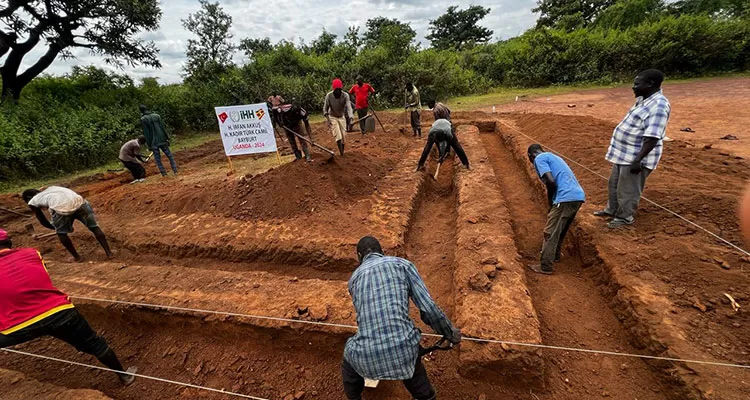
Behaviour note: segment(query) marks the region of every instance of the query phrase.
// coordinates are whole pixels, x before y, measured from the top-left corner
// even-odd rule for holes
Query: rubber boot
[[[304,148],[303,151],[305,158],[307,162],[311,162],[312,160],[312,158],[310,152],[308,148]]]
[[[97,359],[108,368],[115,371],[123,371],[131,374],[116,373],[121,383],[125,386],[132,384],[136,377],[132,375],[129,375],[137,372],[137,367],[129,367],[126,372],[119,360],[111,348],[110,348],[101,356]]]
[[[345,155],[344,154],[344,145],[343,141],[339,140],[338,142],[337,140],[337,146],[339,150],[341,156]]]
[[[295,150],[297,151],[294,151],[295,159],[296,160],[294,161],[299,160],[302,158],[302,155],[300,151],[299,150]]]

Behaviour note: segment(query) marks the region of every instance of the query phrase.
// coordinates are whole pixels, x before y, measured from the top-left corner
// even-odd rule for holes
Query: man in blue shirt
[[[364,378],[379,380],[401,380],[414,399],[421,400],[431,400],[436,398],[436,392],[430,383],[419,354],[421,333],[409,316],[409,298],[413,301],[420,311],[420,316],[423,321],[454,344],[461,342],[461,331],[455,328],[431,297],[414,264],[402,258],[384,256],[381,246],[377,239],[367,236],[361,239],[356,247],[360,265],[354,272],[348,284],[356,312],[358,332],[346,342],[342,366],[342,375],[345,394],[349,400],[360,400],[364,385]]]
[[[553,263],[561,258],[561,245],[577,213],[585,200],[585,194],[572,171],[562,158],[549,152],[545,152],[539,143],[529,146],[527,153],[530,160],[534,165],[538,175],[545,185],[547,189],[548,202],[550,209],[544,232],[544,239],[541,256],[541,265],[534,265],[528,266],[532,271],[544,274],[553,274]]]

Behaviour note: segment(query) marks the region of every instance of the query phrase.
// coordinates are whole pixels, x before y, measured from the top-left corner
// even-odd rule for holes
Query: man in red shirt
[[[363,83],[363,78],[361,75],[356,77],[356,84],[352,86],[349,92],[350,94],[355,96],[355,104],[361,132],[364,136],[366,133],[366,122],[363,118],[368,115],[369,105],[369,95],[376,92],[369,83]]]
[[[122,372],[116,374],[124,385],[129,385],[134,381],[137,368],[131,367],[126,372],[117,357],[104,339],[93,331],[84,317],[80,315],[66,294],[54,287],[48,274],[42,258],[37,250],[29,248],[13,249],[11,240],[6,231],[0,229],[0,348],[17,345],[44,336],[53,336],[70,344],[80,351],[94,356],[109,369]]]

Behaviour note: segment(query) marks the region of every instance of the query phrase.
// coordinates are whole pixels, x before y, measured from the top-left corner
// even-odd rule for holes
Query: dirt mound
[[[235,191],[235,200],[233,217],[243,220],[282,218],[289,218],[306,212],[333,207],[341,207],[365,198],[377,191],[378,182],[396,165],[397,159],[373,157],[360,152],[353,152],[329,161],[316,161],[312,163],[295,162],[284,165],[268,173],[246,177],[240,181]]]

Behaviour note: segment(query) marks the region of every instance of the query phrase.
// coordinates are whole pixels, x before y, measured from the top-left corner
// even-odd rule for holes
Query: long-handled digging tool
[[[33,237],[35,240],[39,240],[51,237],[57,235],[57,233],[55,232],[48,232],[50,233],[38,234],[33,235]]]
[[[0,211],[6,212],[12,214],[24,217],[30,217],[30,215],[21,213],[16,211],[12,210],[2,207],[0,207]]]
[[[146,157],[145,162],[148,162],[152,157],[154,153],[152,152]]]
[[[442,162],[439,162],[437,165],[435,173],[433,177],[435,181],[436,180],[437,181],[440,168],[440,167],[442,164]]]
[[[375,118],[385,133],[389,133],[388,132],[382,123],[378,116],[375,108],[371,105],[370,106],[370,107]]]
[[[311,145],[329,154],[330,154],[331,158],[335,158],[335,153],[332,151],[314,142],[310,139],[305,137],[290,129],[283,125],[281,125],[283,129],[293,134],[300,139],[305,141]]]

